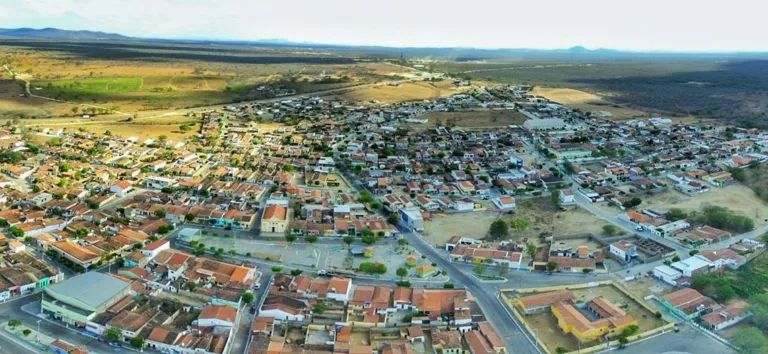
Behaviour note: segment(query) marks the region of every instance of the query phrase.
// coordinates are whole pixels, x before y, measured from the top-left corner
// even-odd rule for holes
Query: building
[[[686,277],[692,277],[695,275],[709,272],[712,265],[706,258],[698,257],[691,257],[671,264],[671,267],[681,272],[682,275]]]
[[[97,272],[89,272],[53,285],[45,289],[42,301],[42,311],[47,314],[66,323],[82,327],[89,321],[130,293],[130,283],[109,275]]]
[[[424,222],[423,217],[419,208],[415,207],[409,207],[407,208],[402,208],[399,210],[400,214],[400,224],[404,227],[409,230],[422,231],[424,230]]]
[[[526,129],[533,130],[546,130],[563,129],[565,126],[565,122],[563,119],[555,118],[547,118],[545,119],[528,119],[522,124]]]
[[[225,305],[218,306],[210,306],[203,308],[198,317],[197,325],[203,327],[226,327],[230,328],[234,327],[237,322],[238,316],[238,311],[233,307]]]
[[[557,290],[557,291],[541,293],[518,298],[517,302],[517,306],[522,310],[524,314],[530,314],[543,311],[549,309],[551,305],[557,302],[573,300],[575,295],[569,290]]]
[[[631,262],[632,257],[637,256],[637,247],[631,243],[625,240],[621,240],[610,244],[609,249],[610,253],[618,259],[624,263]]]
[[[440,331],[432,333],[432,343],[433,347],[438,354],[461,354],[464,352],[461,333],[457,331]]]
[[[699,317],[702,314],[708,313],[714,308],[718,306],[716,302],[710,298],[701,294],[693,288],[685,288],[665,295],[658,299],[661,304],[672,312],[684,318],[691,319]]]
[[[144,181],[145,186],[149,188],[157,189],[161,189],[175,186],[178,184],[178,180],[170,178],[161,177],[155,176],[150,176],[152,177],[147,177]]]
[[[702,316],[701,319],[701,324],[711,330],[717,331],[738,323],[751,315],[747,307],[747,303],[743,301],[735,301],[734,303],[726,306],[718,310]]]
[[[589,311],[593,317],[598,318],[593,321],[589,319],[570,301],[562,301],[552,304],[551,309],[553,315],[557,320],[558,325],[563,332],[571,334],[581,342],[585,342],[597,340],[606,335],[611,336],[620,333],[625,328],[631,325],[637,325],[637,323],[632,317],[609,301],[602,297],[596,297],[586,303],[584,311]]]
[[[281,233],[285,233],[288,228],[289,221],[288,212],[288,208],[281,205],[271,205],[266,207],[261,221],[261,232]]]
[[[494,197],[493,202],[499,209],[504,210],[515,210],[516,206],[515,199],[509,196],[501,196],[503,197],[495,198]]]
[[[304,301],[286,296],[274,296],[270,295],[265,300],[259,313],[260,316],[273,317],[280,320],[287,321],[304,321],[309,315],[309,309],[307,305]]]
[[[662,265],[654,268],[653,271],[653,275],[657,278],[671,285],[677,285],[677,280],[683,276],[682,273],[666,265]]]
[[[114,193],[119,197],[123,197],[127,195],[133,188],[131,181],[121,180],[112,185],[109,190]]]
[[[141,253],[145,256],[150,260],[162,251],[170,248],[170,240],[158,240],[149,244],[141,249]]]
[[[562,206],[566,206],[575,204],[574,195],[573,191],[567,188],[559,190],[559,199],[560,203]]]

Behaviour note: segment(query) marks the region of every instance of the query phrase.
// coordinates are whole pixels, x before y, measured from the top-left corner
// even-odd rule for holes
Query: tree
[[[399,246],[406,246],[408,243],[406,239],[404,238],[399,238],[397,242]]]
[[[189,281],[185,284],[185,286],[189,292],[193,292],[196,287],[196,283]]]
[[[195,218],[196,217],[192,214],[185,214],[185,216],[184,217],[186,222],[192,222]]]
[[[355,241],[355,237],[350,235],[343,237],[343,242],[347,244],[348,248],[350,248],[350,245]]]
[[[453,289],[455,288],[455,284],[451,283],[444,283],[443,288],[446,289]]]
[[[249,304],[254,301],[254,296],[252,292],[247,291],[242,294],[242,298],[241,298],[244,304]]]
[[[546,265],[547,270],[551,272],[556,271],[558,268],[559,267],[557,263],[553,262],[548,262]]]
[[[768,341],[758,328],[752,327],[737,330],[731,338],[731,344],[738,348],[738,352],[744,354],[760,354],[768,352]]]
[[[486,268],[486,264],[484,263],[479,263],[481,264],[477,264],[474,269],[474,273],[478,274],[479,275],[483,275],[485,272]]]
[[[400,277],[401,279],[401,280],[406,276],[408,275],[408,270],[405,268],[401,267],[396,270],[396,275]]]
[[[521,232],[526,230],[529,226],[529,220],[525,218],[516,218],[510,221],[510,226],[514,229]]]
[[[282,170],[285,172],[292,172],[294,171],[294,167],[292,165],[288,164],[287,164],[283,166]]]
[[[504,277],[508,274],[509,270],[509,264],[505,262],[501,262],[498,266],[498,276],[500,277]]]
[[[305,239],[308,243],[312,244],[316,243],[319,239],[318,236],[314,235],[309,235],[305,237]]]
[[[501,219],[497,219],[490,225],[489,234],[494,239],[501,239],[507,237],[509,233],[509,228],[507,224]]]
[[[611,236],[615,235],[617,232],[617,227],[613,225],[609,224],[603,226],[603,231],[606,235]]]
[[[111,327],[106,331],[104,333],[105,336],[108,340],[113,341],[117,341],[121,339],[122,337],[122,330],[119,328],[115,327]]]
[[[272,272],[278,272],[282,271],[283,267],[281,266],[272,266],[271,269]]]
[[[18,227],[16,226],[11,226],[9,229],[9,231],[14,237],[19,238],[23,237],[24,235],[24,231]]]
[[[16,319],[12,319],[8,321],[8,327],[9,327],[14,330],[22,324],[20,320]]]
[[[674,222],[675,221],[686,219],[689,216],[682,209],[676,208],[671,208],[668,213],[665,217],[669,220]]]
[[[682,259],[678,256],[680,255],[676,255],[672,258],[672,262],[677,262],[681,260]]]
[[[392,213],[387,218],[387,220],[390,224],[394,225],[398,225],[399,221],[400,221],[400,217],[398,213]]]
[[[750,301],[749,310],[752,313],[751,322],[756,326],[762,330],[768,329],[768,293],[762,293],[750,297]]]
[[[298,237],[296,234],[290,233],[288,234],[286,234],[285,238],[288,243],[291,244],[296,241]]]
[[[353,257],[349,256],[346,256],[343,261],[343,267],[346,269],[350,269],[354,267],[354,261]]]
[[[160,209],[153,211],[153,215],[158,218],[164,218],[166,217],[166,213],[165,210]]]
[[[298,276],[303,273],[303,270],[299,269],[293,269],[295,270],[291,270],[290,274],[294,276]]]
[[[529,256],[530,258],[534,258],[534,257],[536,253],[537,249],[536,245],[532,242],[528,242],[526,245],[526,252]]]
[[[326,305],[322,302],[319,302],[312,306],[312,313],[318,314],[319,315],[324,313],[326,309]]]
[[[566,348],[562,347],[557,347],[556,350],[556,354],[564,354],[568,352],[568,350]]]
[[[362,236],[361,241],[363,243],[367,245],[371,245],[375,244],[377,239],[376,238],[375,236]]]
[[[694,249],[690,251],[689,252],[689,256],[694,256],[699,253],[699,250]]]
[[[366,262],[365,263],[361,263],[359,267],[360,271],[370,274],[384,274],[387,272],[387,268],[384,264],[380,263],[376,263]]]
[[[32,332],[31,330],[27,328],[22,331],[22,334],[26,337],[28,337]]]
[[[130,339],[130,344],[133,348],[138,349],[142,349],[146,346],[144,338],[138,335],[137,335]]]

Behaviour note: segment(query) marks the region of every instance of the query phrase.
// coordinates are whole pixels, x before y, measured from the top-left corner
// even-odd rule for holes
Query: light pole
[[[37,320],[37,326],[36,339],[39,343],[40,341],[40,336],[39,338],[40,332],[40,325],[41,319],[39,320]]]

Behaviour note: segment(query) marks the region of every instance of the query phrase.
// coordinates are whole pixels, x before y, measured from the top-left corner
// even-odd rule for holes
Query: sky
[[[541,1],[495,0],[199,0],[0,0],[0,28],[28,27],[37,28],[51,27],[74,30],[82,29],[118,33],[135,37],[181,39],[257,40],[274,39],[332,44],[371,45],[406,47],[536,48],[541,49],[567,48],[575,46],[641,51],[768,51],[768,22],[764,17],[768,9],[768,0],[732,0],[728,1],[698,0],[548,0]]]

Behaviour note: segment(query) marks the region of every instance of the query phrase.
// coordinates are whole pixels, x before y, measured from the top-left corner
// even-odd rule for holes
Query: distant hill
[[[96,40],[100,39],[111,40],[121,40],[132,39],[132,38],[118,34],[95,31],[79,30],[64,30],[53,28],[34,29],[32,28],[17,28],[13,29],[0,29],[0,37],[23,38],[43,38],[50,39],[54,38],[63,39],[75,39]]]

